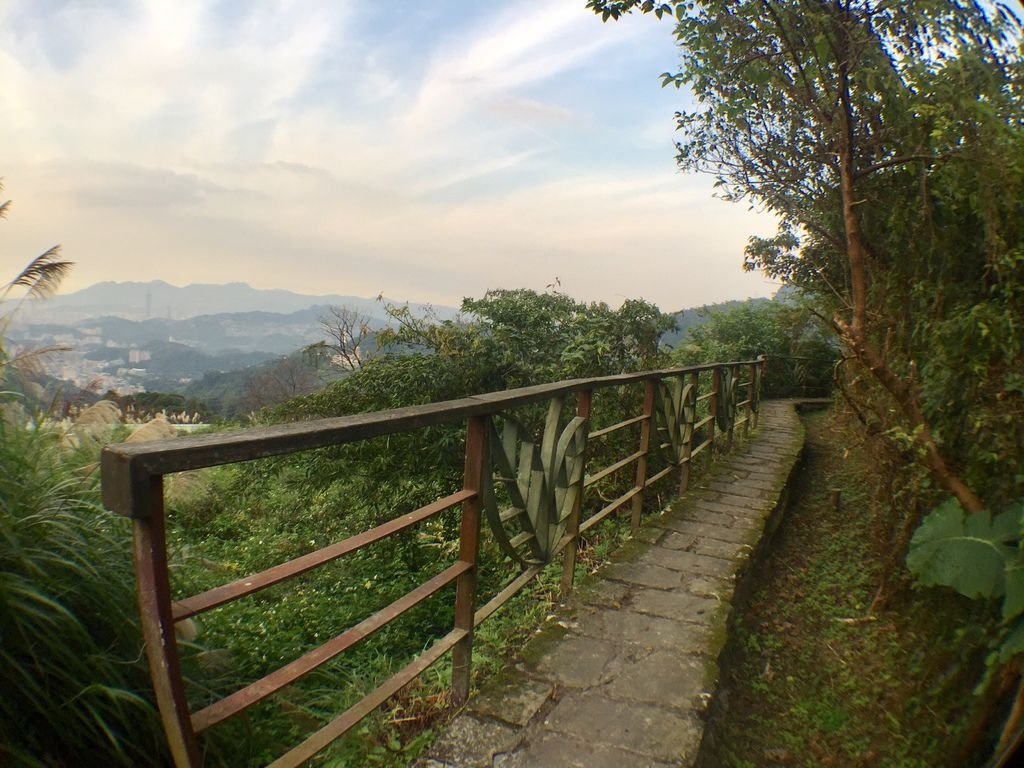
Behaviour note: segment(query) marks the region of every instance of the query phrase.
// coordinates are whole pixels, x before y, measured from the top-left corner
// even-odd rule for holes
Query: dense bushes
[[[149,694],[150,686],[137,619],[127,522],[108,513],[99,505],[96,478],[82,465],[90,450],[72,452],[59,429],[0,418],[0,691],[0,756],[25,765],[136,765],[150,763],[162,752],[163,737]],[[99,449],[93,444],[92,460]]]
[[[802,305],[784,300],[776,299],[769,302],[750,302],[708,312],[705,323],[690,328],[688,335],[672,354],[676,364],[687,365],[719,361],[753,359],[764,353],[769,359],[766,378],[763,383],[763,395],[767,397],[827,397],[831,391],[834,367],[839,357],[838,345],[824,333],[819,321]]]

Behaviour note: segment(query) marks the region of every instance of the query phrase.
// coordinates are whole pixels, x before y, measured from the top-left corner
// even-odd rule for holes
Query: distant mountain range
[[[142,348],[154,342],[183,344],[207,355],[221,355],[226,352],[261,353],[264,358],[288,354],[300,347],[322,340],[325,335],[319,319],[329,314],[330,306],[344,306],[367,316],[370,328],[380,329],[388,323],[384,304],[402,303],[391,300],[338,295],[307,295],[279,289],[256,289],[244,283],[174,285],[160,280],[145,282],[101,282],[81,290],[22,305],[8,330],[15,340],[90,346],[101,345],[110,349]],[[679,329],[662,337],[662,344],[673,348],[684,340],[690,327],[707,323],[707,312],[726,310],[745,302],[734,300],[675,313]],[[458,313],[454,307],[408,303],[415,314],[430,310],[441,319],[451,319]],[[769,301],[755,298],[754,303]]]
[[[298,351],[327,337],[320,318],[329,316],[331,306],[346,307],[365,316],[372,332],[363,342],[364,351],[375,347],[375,332],[388,324],[384,301],[341,295],[307,296],[284,290],[259,290],[242,283],[220,285],[198,284],[179,287],[160,281],[141,283],[102,282],[82,290],[43,301],[24,302],[4,329],[7,339],[26,348],[67,350],[47,357],[49,379],[84,390],[131,392],[169,392],[202,399],[219,415],[237,415],[252,381],[273,376],[283,359],[297,360],[296,371],[309,365]],[[726,310],[745,302],[731,301],[676,313],[679,330],[664,336],[661,343],[672,348],[682,343],[691,327],[707,322],[709,313]],[[440,320],[455,317],[454,307],[428,307]],[[415,314],[427,312],[428,305],[409,303]],[[323,371],[313,371],[314,383],[323,384]]]
[[[290,314],[316,306],[336,305],[349,307],[384,322],[383,302],[400,303],[386,298],[382,300],[342,295],[306,295],[280,289],[256,289],[244,283],[172,285],[161,280],[146,282],[102,282],[72,293],[58,295],[44,302],[27,302],[19,313],[21,322],[71,324],[98,317],[116,317],[138,321],[156,319],[181,320],[203,315],[256,312]],[[433,307],[442,318],[452,317],[457,312],[453,307]],[[427,305],[411,303],[413,310],[423,310]]]

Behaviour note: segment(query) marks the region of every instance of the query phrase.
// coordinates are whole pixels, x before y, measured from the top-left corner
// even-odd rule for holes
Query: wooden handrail
[[[462,703],[469,694],[474,628],[520,590],[556,556],[564,560],[562,593],[571,590],[580,535],[630,503],[633,528],[640,524],[644,490],[678,469],[681,493],[686,490],[695,458],[707,448],[714,452],[716,411],[725,406],[730,442],[734,426],[742,424],[744,434],[756,424],[760,382],[766,360],[752,360],[563,381],[399,409],[146,443],[105,446],[101,459],[103,502],[108,508],[133,520],[134,555],[142,628],[158,705],[174,763],[181,768],[196,768],[202,763],[196,735],[284,688],[356,644],[450,584],[455,583],[455,619],[451,631],[393,677],[273,765],[298,765],[347,731],[383,701],[451,650],[453,699]],[[467,424],[463,488],[400,517],[310,553],[193,596],[172,603],[165,536],[163,477],[167,474],[294,453],[455,422]],[[174,623],[278,584],[407,529],[456,506],[462,509],[457,562],[328,642],[193,714],[185,696]],[[510,409],[551,400],[539,465],[521,464],[512,473],[538,478],[521,500],[522,508],[496,511],[491,493],[495,472],[489,453],[494,439],[526,447],[530,435],[514,431],[499,439],[491,421]],[[536,548],[517,576],[480,609],[476,605],[482,511],[486,501],[493,535],[511,556],[521,546]],[[643,384],[643,412],[589,433],[592,394],[599,389]],[[639,424],[639,447],[606,467],[586,477],[587,441]],[[584,489],[635,462],[634,485],[593,514],[581,520]],[[722,392],[723,370],[734,383],[743,367],[749,371],[743,402]],[[687,377],[692,398],[685,407],[658,400],[660,390],[678,392],[680,378]],[[667,466],[648,476],[649,457],[660,447],[676,446]],[[563,432],[559,417],[565,396],[576,395],[576,417]],[[504,524],[525,519],[547,527],[506,534]],[[712,372],[707,393],[695,394],[701,373]],[[499,479],[508,484],[509,457],[505,453]],[[541,522],[525,514],[526,504],[533,514],[555,515]],[[653,438],[656,429],[672,436],[668,443]],[[697,405],[706,402],[710,414],[699,419]],[[698,429],[706,432],[703,441],[695,439]],[[736,419],[736,405],[743,409],[743,418]]]
[[[148,476],[163,475],[355,442],[375,437],[458,421],[474,416],[492,415],[505,410],[581,391],[605,388],[720,368],[724,363],[572,380],[508,390],[430,404],[360,414],[149,442],[107,445],[100,456],[104,506],[113,511],[131,517],[150,514],[142,492]]]

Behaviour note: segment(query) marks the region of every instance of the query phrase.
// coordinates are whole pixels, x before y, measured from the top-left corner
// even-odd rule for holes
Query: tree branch
[[[898,157],[875,163],[865,168],[855,172],[854,179],[859,180],[879,170],[898,165],[900,165],[922,160],[927,161],[934,161],[945,159],[944,155],[916,154]]]

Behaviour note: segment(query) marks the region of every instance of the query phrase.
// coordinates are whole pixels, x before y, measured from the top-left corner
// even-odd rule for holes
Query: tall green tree
[[[979,486],[964,480],[966,462],[937,424],[950,389],[938,380],[959,380],[934,348],[935,332],[954,320],[985,304],[1011,334],[993,355],[972,358],[975,377],[999,380],[1001,366],[1020,370],[1020,309],[1013,309],[1023,283],[1024,109],[1019,23],[1004,6],[945,0],[886,3],[875,0],[690,0],[658,4],[644,0],[590,0],[588,6],[608,19],[636,10],[673,15],[683,56],[681,72],[664,74],[665,83],[691,88],[697,104],[679,113],[679,164],[685,169],[711,173],[726,200],[746,200],[778,214],[781,227],[776,237],[750,241],[746,263],[813,293],[828,311],[847,350],[887,393],[932,476],[968,510],[978,512],[987,505]]]

